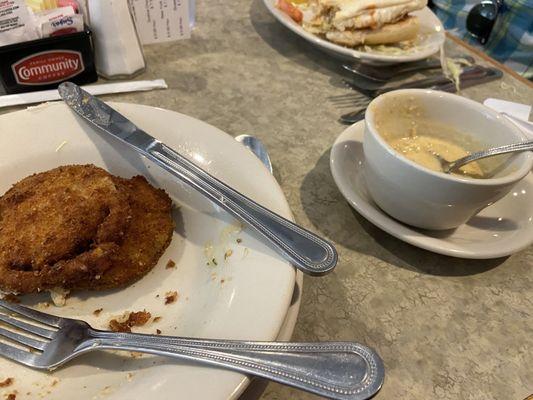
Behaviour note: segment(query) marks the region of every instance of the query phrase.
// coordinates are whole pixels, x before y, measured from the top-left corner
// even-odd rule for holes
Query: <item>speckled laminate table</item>
[[[417,399],[522,400],[533,391],[533,247],[502,260],[470,261],[440,256],[408,245],[379,230],[351,209],[335,186],[329,170],[329,152],[334,139],[345,127],[336,122],[340,112],[327,98],[347,92],[339,84],[339,63],[321,53],[277,23],[259,0],[236,0],[232,1],[198,0],[198,23],[191,40],[146,47],[147,69],[140,79],[164,78],[170,86],[168,90],[105,97],[109,100],[141,103],[178,111],[205,121],[233,135],[245,133],[256,135],[267,145],[280,183],[298,222],[332,240],[339,250],[340,260],[335,272],[323,278],[305,278],[301,310],[294,336],[294,340],[356,340],[376,348],[386,364],[386,381],[377,399]],[[526,103],[533,101],[533,89],[506,74],[503,80],[465,90],[463,95],[481,101],[489,96]],[[310,399],[315,397],[271,383],[263,395],[263,399]],[[450,41],[447,45],[450,53],[465,52]]]

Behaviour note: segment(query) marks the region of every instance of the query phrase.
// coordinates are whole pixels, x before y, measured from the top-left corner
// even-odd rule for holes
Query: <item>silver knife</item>
[[[100,131],[112,135],[135,149],[142,155],[198,191],[234,216],[247,224],[262,235],[288,260],[305,273],[312,275],[322,275],[331,271],[336,265],[338,256],[335,247],[325,240],[260,205],[219,180],[181,155],[177,152],[139,128],[125,117],[103,102],[72,83],[66,82],[59,85],[58,91],[65,103],[87,122]]]

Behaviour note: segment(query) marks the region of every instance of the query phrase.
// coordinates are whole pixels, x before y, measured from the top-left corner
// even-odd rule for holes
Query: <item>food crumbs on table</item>
[[[55,150],[55,152],[58,152],[68,143],[65,139]]]
[[[159,322],[162,318],[161,316],[158,316],[153,318],[153,322],[155,323]]]
[[[11,303],[20,303],[20,301],[18,297],[16,295],[9,293],[10,294],[5,294],[1,299]]]
[[[137,326],[142,326],[146,324],[151,317],[151,314],[145,310],[137,312],[126,312],[119,320],[113,319],[109,321],[109,328],[114,332],[131,332],[131,328]]]
[[[156,329],[156,334],[160,335],[162,331],[160,329]]]
[[[176,302],[177,298],[178,300],[178,295],[177,291],[173,291],[171,292],[167,292],[165,295],[165,305],[167,305]]]
[[[175,267],[176,265],[176,263],[171,259],[170,258],[166,265],[166,269],[171,269]]]
[[[236,241],[238,244],[242,243],[242,239],[241,238],[237,238]]]
[[[93,315],[97,316],[98,317],[103,310],[103,308],[98,308],[100,309],[97,309],[93,311]]]
[[[9,377],[2,381],[0,383],[0,388],[8,387],[9,386],[13,384],[14,380],[14,378]]]
[[[231,249],[230,249],[226,251],[224,255],[224,259],[225,261],[233,254],[233,250]]]

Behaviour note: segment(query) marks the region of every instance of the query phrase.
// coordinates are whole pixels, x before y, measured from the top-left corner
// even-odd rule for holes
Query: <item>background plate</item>
[[[423,9],[412,12],[410,14],[418,17],[420,22],[420,32],[423,36],[419,46],[416,50],[398,54],[391,55],[374,53],[360,51],[333,43],[313,34],[308,32],[300,25],[293,20],[286,14],[278,9],[275,5],[278,0],[263,0],[264,4],[277,20],[292,31],[322,50],[336,57],[348,60],[355,60],[371,64],[392,64],[404,62],[410,62],[424,59],[438,52],[445,40],[445,31],[438,17],[427,7]]]

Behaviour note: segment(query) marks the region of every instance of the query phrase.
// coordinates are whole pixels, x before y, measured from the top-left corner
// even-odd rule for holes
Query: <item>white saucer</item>
[[[390,217],[375,204],[368,193],[363,172],[364,164],[363,142],[364,120],[349,127],[335,141],[330,154],[330,166],[333,177],[341,193],[358,212],[375,225],[399,239],[418,247],[438,253],[450,256],[475,259],[485,259],[507,256],[525,248],[533,242],[533,175],[530,174],[518,184],[506,197],[480,212],[465,224],[454,230],[440,231],[423,230],[406,225]]]

